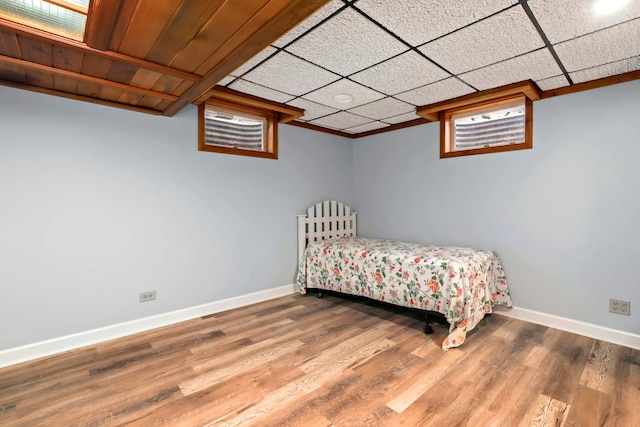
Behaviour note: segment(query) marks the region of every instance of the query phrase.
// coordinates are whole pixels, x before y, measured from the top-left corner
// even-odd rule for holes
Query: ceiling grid
[[[306,109],[299,121],[349,134],[356,134],[416,120],[415,108],[498,86],[531,79],[543,90],[556,89],[587,81],[640,69],[640,2],[633,2],[621,11],[599,16],[593,14],[594,0],[503,0],[488,2],[477,0],[414,0],[399,2],[387,0],[333,0],[220,83],[236,90],[280,102],[288,97],[287,104]],[[350,102],[340,102],[338,95],[348,95]]]
[[[233,91],[306,110],[293,124],[353,137],[437,120],[435,116],[420,118],[415,109],[526,80],[536,84],[545,98],[640,78],[640,0],[355,0],[219,0],[204,2],[140,0],[80,1],[57,2],[86,17],[85,32],[70,39],[61,23],[52,18],[58,7],[20,0],[0,0],[0,84],[152,114],[173,116],[187,105],[202,103],[211,90]]]

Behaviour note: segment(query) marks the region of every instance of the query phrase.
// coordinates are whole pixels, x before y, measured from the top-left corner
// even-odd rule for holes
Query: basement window
[[[441,157],[446,157],[527,149],[532,148],[532,134],[531,130],[532,116],[532,102],[523,95],[504,98],[444,111],[441,123]]]
[[[217,100],[210,100],[200,104],[200,115],[199,150],[204,151],[267,158],[277,159],[277,140],[276,136],[277,114],[268,110]]]
[[[540,89],[530,80],[503,86],[416,108],[416,114],[432,122],[439,121],[441,126],[440,139],[440,157],[443,158],[528,149],[532,147],[533,101],[540,99]]]
[[[260,98],[223,87],[215,86],[193,102],[199,106],[198,133],[198,150],[203,151],[275,159],[278,155],[277,130],[278,123],[288,123],[304,115],[304,110],[291,106]]]
[[[89,0],[0,0],[0,17],[27,26],[79,41],[83,41],[88,10]]]

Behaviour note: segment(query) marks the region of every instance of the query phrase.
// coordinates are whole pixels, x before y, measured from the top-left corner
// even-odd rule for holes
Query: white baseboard
[[[502,315],[513,318],[569,332],[604,341],[636,349],[640,349],[640,335],[612,329],[580,321],[562,317],[517,307],[510,308],[500,307],[495,307],[494,313],[498,315]]]
[[[187,320],[261,302],[291,294],[296,292],[296,287],[293,283],[281,287],[265,290],[175,311],[121,323],[23,346],[0,351],[0,368],[87,346],[168,325]]]

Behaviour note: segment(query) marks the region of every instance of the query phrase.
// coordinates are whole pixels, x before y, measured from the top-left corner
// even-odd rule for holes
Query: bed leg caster
[[[433,330],[429,323],[431,319],[431,316],[428,314],[430,313],[425,313],[425,320],[424,333],[427,334],[433,334]]]
[[[322,298],[323,296],[324,295],[320,292],[317,293],[317,298]]]

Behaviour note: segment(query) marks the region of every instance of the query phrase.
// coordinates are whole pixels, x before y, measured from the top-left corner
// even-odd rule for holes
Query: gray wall
[[[317,201],[331,197],[352,205],[359,213],[359,233],[365,235],[429,243],[485,247],[496,250],[502,258],[516,306],[640,334],[640,288],[638,284],[640,183],[640,128],[638,99],[640,80],[606,88],[535,102],[534,150],[439,160],[438,155],[439,127],[431,124],[355,140],[352,148],[350,140],[289,126],[280,126],[280,159],[276,161],[197,152],[196,147],[196,109],[190,106],[174,118],[157,117],[0,87],[0,350],[293,283],[296,252],[296,215]],[[607,313],[608,297],[631,300],[631,318]],[[159,293],[156,302],[138,304],[138,292],[155,289]]]
[[[173,118],[157,117],[13,89],[0,86],[0,350],[293,283],[296,269],[296,214],[303,213],[308,206],[327,197],[353,203],[352,173],[353,153],[350,140],[286,125],[279,127],[279,161],[197,152],[197,113],[191,106]],[[139,291],[157,290],[157,301],[141,304],[137,300]]]
[[[435,244],[474,246],[496,250],[503,262],[516,306],[638,334],[640,330],[640,287],[639,283],[640,237],[640,81],[534,102],[534,148],[530,150],[439,160],[439,124],[429,124],[356,140],[354,144],[354,169],[355,207],[359,213],[359,234]],[[608,313],[608,297],[631,300],[631,317]]]

